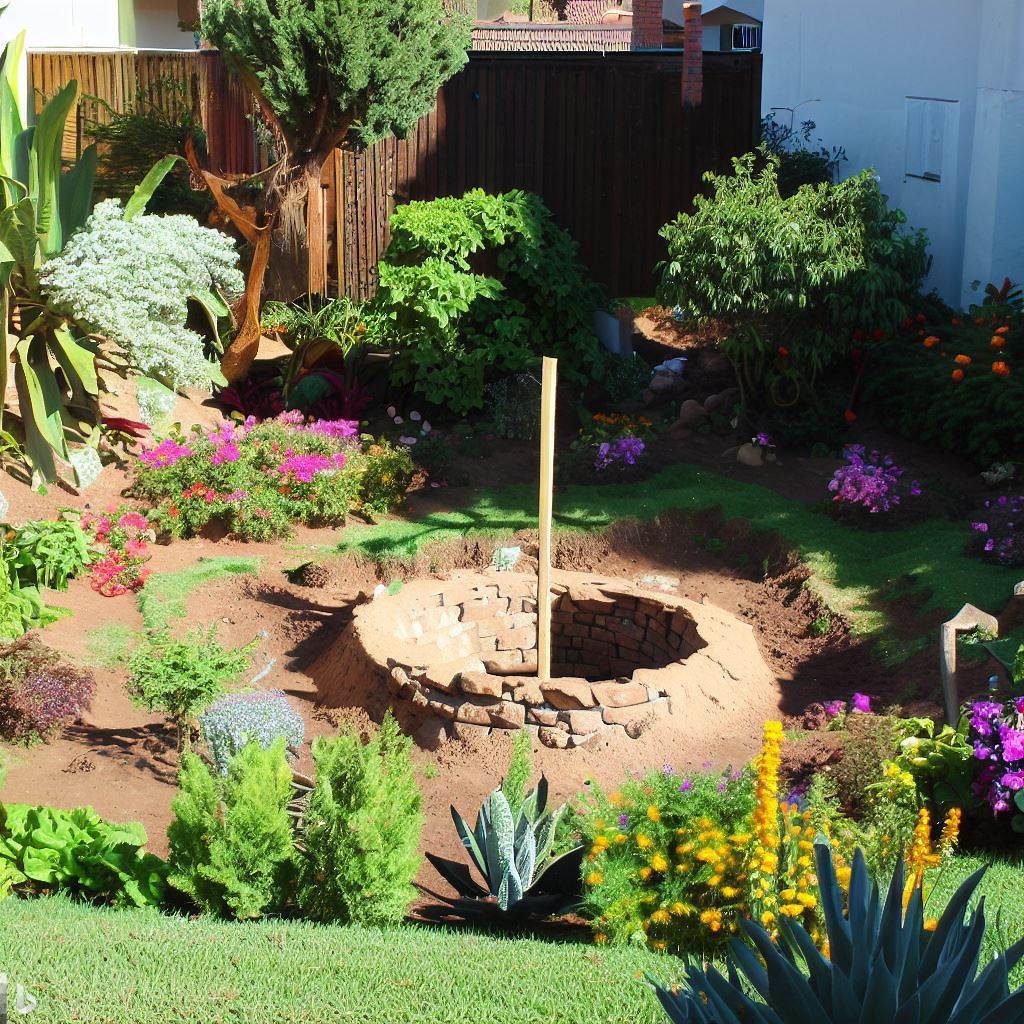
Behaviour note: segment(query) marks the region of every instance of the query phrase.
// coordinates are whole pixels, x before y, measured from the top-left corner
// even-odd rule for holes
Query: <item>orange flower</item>
[[[957,354],[954,360],[959,366],[968,366],[971,364],[972,360],[970,356],[963,354]]]
[[[1006,362],[1001,360],[992,363],[992,372],[998,376],[1007,377],[1010,375],[1010,368]]]
[[[952,373],[952,379],[957,382],[963,381],[964,377],[964,371],[961,369],[955,369]]]
[[[960,321],[955,317],[950,320],[952,321],[951,322],[952,326],[959,326]]]
[[[923,345],[929,349],[940,343],[940,339],[934,335],[929,335],[923,339]]]
[[[927,322],[927,317],[922,313],[918,313],[915,318],[918,323],[923,323]]]
[[[997,349],[1002,349],[1006,343],[1006,338],[997,334],[992,336],[990,343],[991,347]]]
[[[852,409],[848,408],[844,411],[844,419],[849,425],[855,422],[857,418],[857,415]]]
[[[1008,326],[1004,325],[996,329],[995,332],[998,335],[1004,335],[1008,334],[1009,330]]]
[[[777,350],[778,354],[781,358],[786,358],[790,355],[788,347],[783,346],[778,346]]]
[[[975,324],[980,325],[984,324],[985,320],[984,317],[979,317],[975,319]]]

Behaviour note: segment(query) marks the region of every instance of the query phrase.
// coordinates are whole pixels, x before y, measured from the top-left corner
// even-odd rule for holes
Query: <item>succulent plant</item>
[[[500,788],[491,793],[480,809],[473,830],[453,806],[451,812],[459,836],[485,885],[476,882],[467,865],[428,853],[427,858],[441,876],[457,890],[459,898],[446,900],[447,906],[461,916],[497,914],[515,917],[550,916],[567,912],[574,905],[579,893],[579,869],[582,847],[557,856],[553,851],[557,826],[564,807],[551,812],[546,809],[548,788],[547,779],[542,776],[537,787],[526,796],[517,813],[513,811],[505,794]]]
[[[846,914],[829,847],[819,839],[815,856],[830,957],[823,956],[806,930],[798,924],[782,924],[778,942],[754,922],[744,921],[743,928],[756,950],[737,938],[731,942],[727,978],[712,966],[689,965],[683,987],[676,992],[655,985],[659,1001],[674,1024],[892,1024],[1024,1024],[1024,989],[1009,992],[1008,974],[1024,955],[1024,939],[978,970],[979,956],[985,931],[984,899],[965,919],[965,910],[985,870],[976,871],[959,887],[933,929],[926,928],[920,888],[915,888],[903,912],[904,867],[898,864],[883,904],[860,851],[854,855]]]

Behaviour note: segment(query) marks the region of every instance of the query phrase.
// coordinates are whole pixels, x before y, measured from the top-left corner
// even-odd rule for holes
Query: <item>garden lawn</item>
[[[556,529],[595,531],[627,518],[650,519],[670,510],[697,512],[719,506],[728,518],[742,517],[756,529],[777,532],[797,553],[813,573],[809,585],[833,612],[843,617],[857,634],[881,638],[891,624],[886,601],[916,593],[924,598],[923,607],[953,614],[967,601],[992,612],[1004,607],[1022,570],[990,565],[962,553],[971,531],[968,523],[935,518],[898,530],[871,533],[843,525],[819,510],[758,485],[741,482],[692,466],[675,464],[639,485],[570,486],[556,491]],[[380,560],[407,557],[431,542],[448,540],[474,533],[504,535],[536,526],[537,495],[532,488],[518,486],[483,492],[472,504],[462,509],[431,514],[415,521],[391,520],[369,527],[348,527],[342,535],[341,550],[356,551]]]
[[[197,563],[179,571],[153,574],[138,595],[138,606],[147,630],[159,630],[167,627],[175,619],[183,618],[187,613],[186,603],[189,596],[197,589],[210,582],[229,575],[253,575],[259,572],[260,560],[254,557],[215,557],[200,559]]]
[[[208,918],[186,919],[148,911],[104,909],[53,897],[30,900],[8,899],[0,903],[0,963],[12,983],[23,983],[40,1002],[32,1024],[65,1022],[135,1024],[214,1022],[313,1024],[342,1021],[371,1024],[589,1024],[665,1024],[643,976],[648,973],[666,981],[676,981],[683,965],[678,959],[638,949],[615,949],[582,943],[494,937],[466,931],[409,926],[380,929],[288,922],[224,923]],[[961,856],[943,871],[930,898],[927,912],[937,915],[959,883],[980,865],[992,863],[981,889],[988,899],[989,926],[981,962],[1024,933],[1024,867],[1020,862]],[[1018,967],[1014,984],[1024,983],[1024,972]]]
[[[22,983],[40,1002],[31,1024],[116,1022],[120,1024],[157,1024],[231,1022],[250,1024],[309,1024],[348,1022],[363,1024],[565,1024],[654,1024],[663,1020],[651,990],[637,976],[648,970],[667,980],[676,978],[680,962],[643,950],[611,950],[583,943],[494,938],[468,932],[411,926],[379,929],[287,922],[232,923],[164,916],[157,912],[99,909],[53,897],[33,900],[8,899],[0,904],[0,965],[12,983]]]

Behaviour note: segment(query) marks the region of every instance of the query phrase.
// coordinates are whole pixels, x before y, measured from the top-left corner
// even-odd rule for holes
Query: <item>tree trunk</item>
[[[273,220],[258,229],[246,282],[245,292],[236,309],[240,324],[235,337],[224,352],[221,362],[221,370],[229,384],[234,384],[246,378],[257,355],[262,334],[260,320],[261,299],[270,253],[273,225]]]

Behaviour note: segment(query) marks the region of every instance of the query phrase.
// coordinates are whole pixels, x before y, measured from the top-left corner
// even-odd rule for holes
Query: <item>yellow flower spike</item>
[[[603,881],[603,875],[598,871],[592,871],[587,875],[585,880],[587,885],[593,886],[600,885]]]
[[[653,870],[659,872],[663,872],[667,870],[669,865],[667,859],[662,854],[658,853],[651,858],[650,864]]]
[[[651,868],[645,866],[639,870],[639,875],[641,879],[646,881],[652,873]]]
[[[656,805],[652,805],[647,808],[647,816],[651,821],[656,822],[660,821],[660,811]]]
[[[651,839],[643,833],[639,833],[636,837],[636,845],[641,849],[648,849],[653,843]]]
[[[620,834],[615,837],[616,844],[620,844],[626,841],[627,838],[625,834]]]

